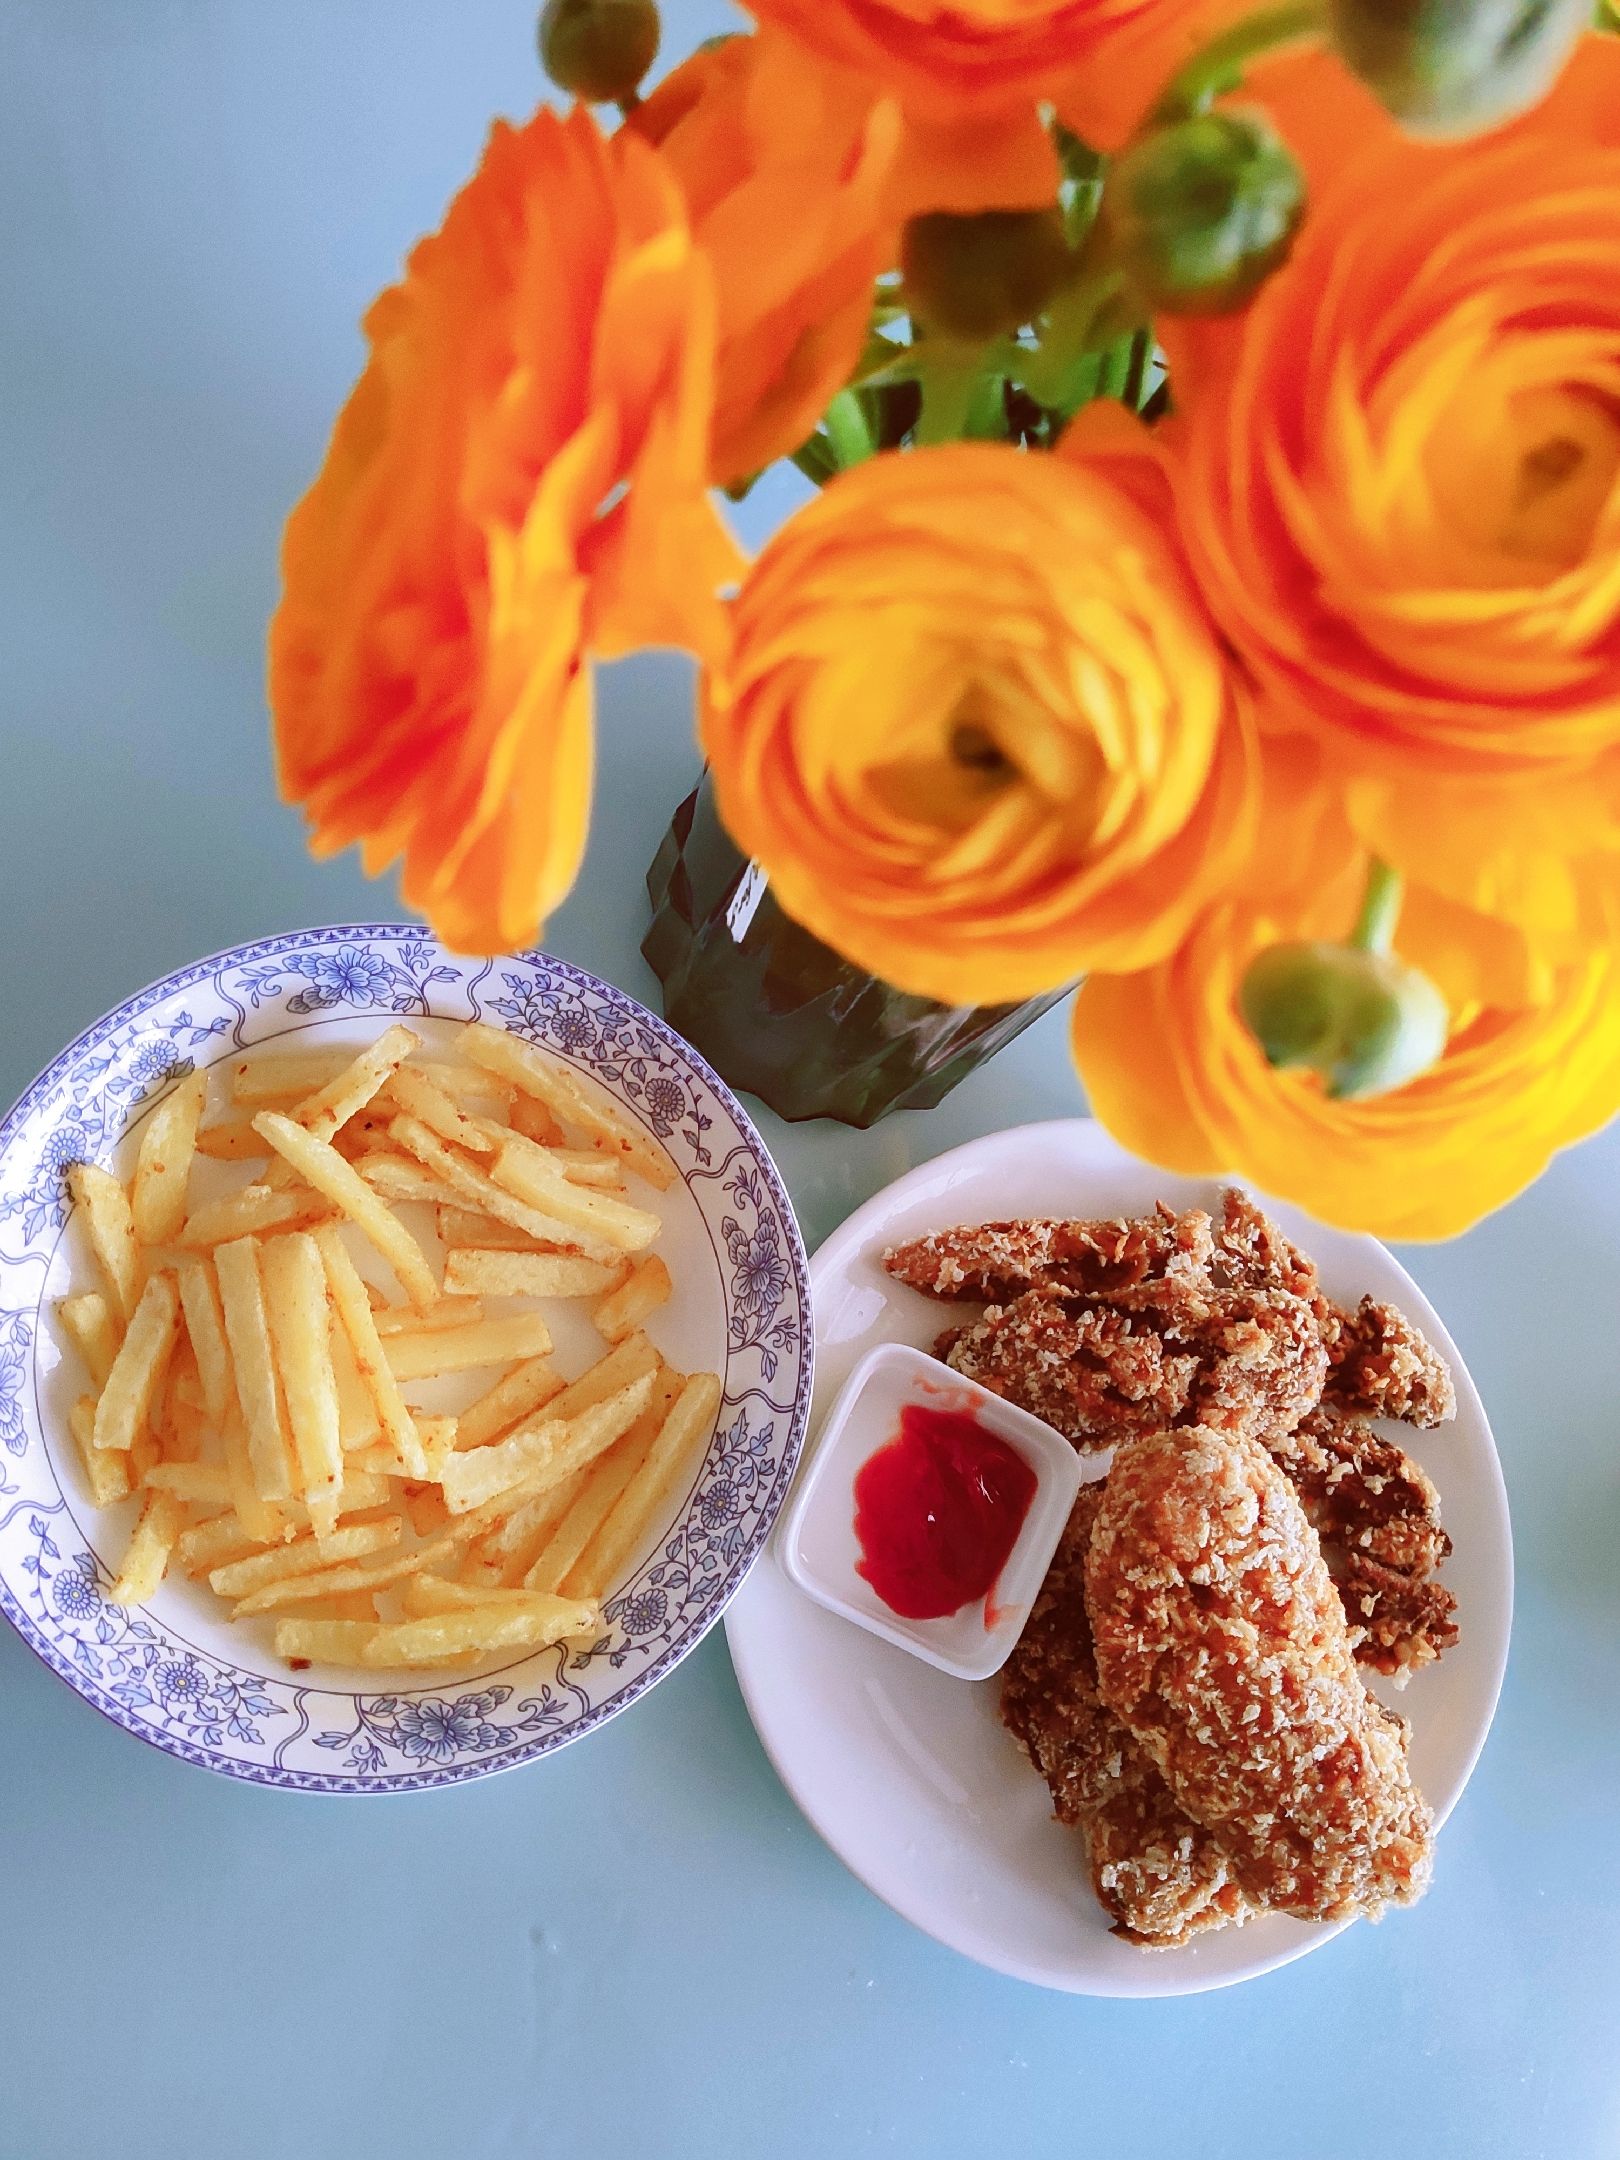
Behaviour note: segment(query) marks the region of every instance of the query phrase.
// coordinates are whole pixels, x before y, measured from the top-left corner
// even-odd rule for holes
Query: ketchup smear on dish
[[[866,1460],[855,1480],[855,1533],[862,1553],[856,1569],[889,1608],[906,1619],[946,1617],[990,1593],[1013,1548],[1037,1489],[1036,1474],[1018,1453],[968,1413],[909,1404],[902,1408],[898,1435]]]

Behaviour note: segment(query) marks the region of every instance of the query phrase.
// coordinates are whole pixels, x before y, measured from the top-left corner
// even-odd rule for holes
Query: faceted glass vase
[[[738,849],[720,821],[708,775],[679,807],[646,878],[654,915],[641,949],[663,985],[665,1016],[730,1084],[758,1096],[784,1119],[830,1118],[867,1128],[892,1110],[932,1108],[961,1080],[1067,994],[1067,988],[1016,1005],[953,1007],[902,993],[842,958],[785,914],[773,897],[764,873]]]

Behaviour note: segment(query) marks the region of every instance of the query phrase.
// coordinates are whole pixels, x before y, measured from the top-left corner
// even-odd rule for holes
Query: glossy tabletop
[[[1178,2002],[1104,2003],[1046,1995],[979,1970],[909,1930],[849,1877],[800,1820],[753,1738],[719,1633],[630,1715],[550,1762],[445,1793],[366,1802],[290,1796],[211,1779],[116,1732],[0,1632],[0,2160],[618,2160],[830,2160],[877,2151],[908,2159],[1355,2160],[1388,2153],[1437,2160],[1613,2160],[1620,2132],[1620,1132],[1566,1157],[1531,1195],[1453,1245],[1402,1252],[1468,1356],[1494,1421],[1514,1507],[1520,1590],[1514,1655],[1494,1736],[1443,1841],[1425,1904],[1237,1991]],[[271,788],[260,675],[280,519],[309,475],[360,354],[355,318],[472,164],[491,115],[524,113],[537,94],[528,0],[3,0],[0,41],[0,1094],[9,1100],[70,1035],[145,979],[240,938],[385,907],[351,863],[314,866]],[[603,681],[601,797],[584,880],[552,928],[555,948],[644,996],[642,870],[695,770],[686,669],[666,657],[625,663]],[[813,1243],[893,1175],[967,1136],[1076,1107],[1058,1014],[930,1113],[864,1133],[762,1120]],[[672,47],[725,26],[720,6],[665,0]],[[794,495],[784,487],[740,520],[756,539]]]

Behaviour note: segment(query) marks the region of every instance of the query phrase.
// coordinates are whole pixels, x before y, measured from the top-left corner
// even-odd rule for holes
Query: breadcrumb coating
[[[1407,1772],[1407,1726],[1368,1694],[1356,1670],[1345,1613],[1297,1491],[1257,1439],[1198,1427],[1126,1438],[1117,1451],[1087,1550],[1085,1580],[1100,1697],[1143,1745],[1183,1810],[1217,1834],[1250,1898],[1302,1918],[1376,1917],[1391,1903],[1409,1903],[1427,1886],[1433,1823]]]
[[[913,1287],[939,1297],[1005,1305],[1037,1285],[1093,1297],[1159,1277],[1206,1273],[1213,1251],[1210,1218],[1200,1210],[1179,1215],[1162,1203],[1150,1217],[1114,1220],[1038,1219],[983,1224],[936,1232],[889,1250],[883,1260],[887,1271]]]
[[[1365,1295],[1353,1314],[1341,1306],[1332,1308],[1323,1330],[1331,1366],[1326,1393],[1338,1407],[1363,1416],[1432,1427],[1453,1419],[1456,1413],[1455,1389],[1449,1368],[1418,1327],[1394,1307]]]
[[[1241,1922],[1254,1909],[1235,1881],[1231,1861],[1219,1841],[1180,1808],[1144,1750],[1101,1701],[1084,1598],[1084,1561],[1104,1488],[1094,1484],[1082,1487],[1045,1584],[1002,1678],[1000,1714],[1050,1788],[1057,1819],[1086,1835],[1092,1886],[1117,1935],[1147,1947],[1172,1948],[1211,1928]]]

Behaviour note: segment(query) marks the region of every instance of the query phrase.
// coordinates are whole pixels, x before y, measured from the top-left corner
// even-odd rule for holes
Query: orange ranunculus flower
[[[630,126],[660,147],[685,192],[696,238],[714,265],[721,337],[710,471],[718,485],[739,481],[800,446],[853,371],[868,331],[875,278],[898,261],[900,225],[915,211],[1036,205],[1055,201],[1059,174],[1052,143],[1031,102],[1020,113],[940,118],[903,111],[874,82],[767,28],[705,47],[685,61],[635,111]]]
[[[1241,315],[1165,325],[1178,411],[1166,434],[1179,455],[1181,523],[1195,568],[1221,626],[1260,674],[1286,718],[1330,744],[1337,767],[1393,784],[1424,771],[1479,785],[1560,783],[1568,803],[1591,798],[1591,771],[1620,747],[1620,144],[1620,46],[1589,37],[1543,106],[1494,135],[1454,146],[1410,141],[1328,54],[1281,59],[1256,72],[1249,91],[1272,112],[1306,168],[1311,206],[1293,255]],[[1612,823],[1612,805],[1580,815]]]
[[[894,254],[884,194],[898,139],[899,116],[892,102],[875,98],[867,86],[806,59],[787,41],[763,35],[731,38],[691,56],[635,111],[633,129],[660,146],[686,197],[695,237],[714,265],[720,339],[710,467],[715,482],[727,485],[751,475],[804,441],[853,370],[867,333],[875,278]]]
[[[774,537],[747,580],[735,608],[732,655],[705,683],[701,730],[727,828],[764,867],[784,908],[828,944],[904,990],[958,1005],[1016,1000],[1052,989],[1092,966],[1134,967],[1169,950],[1246,844],[1253,749],[1250,727],[1207,619],[1165,532],[1164,485],[1152,458],[1031,456],[1001,445],[966,443],[879,457],[840,475]]]
[[[1266,944],[1343,934],[1354,919],[1368,855],[1341,822],[1313,757],[1277,743],[1267,748],[1269,805],[1249,874],[1202,916],[1178,951],[1147,970],[1090,977],[1074,1011],[1074,1054],[1096,1114],[1125,1145],[1170,1169],[1192,1174],[1239,1174],[1332,1224],[1391,1237],[1431,1239],[1454,1235],[1531,1183],[1554,1152],[1597,1129],[1620,1105],[1620,887],[1612,875],[1595,895],[1608,935],[1581,953],[1549,961],[1514,924],[1467,907],[1419,883],[1408,887],[1395,942],[1400,956],[1427,971],[1449,999],[1453,1030],[1441,1061],[1418,1078],[1380,1097],[1332,1101],[1313,1074],[1272,1069],[1238,1013],[1238,988],[1251,959]]]
[[[289,521],[283,552],[284,593],[270,630],[270,690],[283,792],[306,809],[319,853],[361,842],[370,873],[404,855],[403,895],[451,946],[470,951],[507,950],[531,940],[578,870],[588,815],[592,758],[588,654],[671,640],[709,649],[724,627],[717,589],[739,562],[704,493],[714,337],[710,267],[692,245],[681,195],[653,148],[632,136],[605,141],[588,115],[540,112],[521,131],[497,125],[480,169],[365,320],[372,357],[337,424],[322,473]]]
[[[1145,17],[1190,12],[1201,0],[744,0],[756,18],[791,32],[814,50],[890,86],[908,102],[943,112],[1060,95],[1084,69],[1106,69],[1111,37],[1138,27]]]

